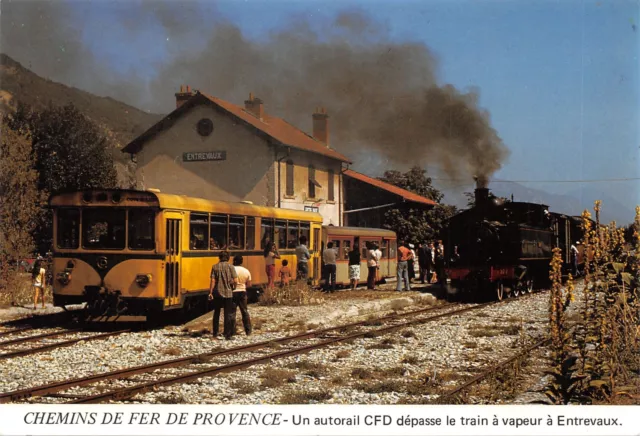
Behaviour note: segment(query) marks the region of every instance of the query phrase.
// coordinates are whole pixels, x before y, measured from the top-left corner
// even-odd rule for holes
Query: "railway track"
[[[12,347],[31,342],[39,341],[61,336],[84,332],[87,331],[83,328],[76,328],[70,330],[60,331],[42,334],[9,340],[0,343],[0,360],[19,357],[43,352],[74,345],[82,341],[88,342],[89,341],[101,340],[124,333],[133,331],[130,329],[123,329],[110,332],[99,333],[94,335],[84,336],[73,338],[58,342],[55,342],[24,349],[11,349],[7,351],[2,351],[5,347],[10,346]]]
[[[476,376],[467,381],[461,385],[446,392],[437,398],[433,403],[440,404],[450,404],[457,397],[466,390],[475,385],[494,376],[496,373],[512,364],[518,360],[525,357],[533,351],[545,345],[550,342],[550,338],[543,338],[531,344],[524,349],[509,358],[489,367]]]
[[[472,305],[453,303],[385,316],[374,320],[356,322],[261,342],[158,362],[88,376],[0,394],[0,403],[14,402],[36,397],[44,397],[72,399],[71,403],[96,403],[114,400],[124,400],[158,387],[183,383],[227,372],[237,371],[248,367],[291,356],[303,354],[328,346],[361,338],[381,335],[411,326],[425,323],[498,304],[507,304],[520,298]],[[206,364],[215,358],[238,355],[263,351],[263,355],[195,371],[183,368],[193,364]],[[368,327],[379,322],[397,321],[410,316],[419,318],[379,328],[349,333],[355,328]],[[300,345],[275,353],[268,353],[275,345],[280,346],[318,338],[318,343]],[[105,380],[132,385],[104,392],[105,386],[100,386]],[[162,377],[162,374],[150,374],[156,371],[177,368],[185,371],[181,374]],[[77,391],[80,387],[102,391],[98,394]],[[435,315],[424,317],[418,317],[436,311],[445,311]],[[136,380],[135,376],[142,376],[143,380]]]

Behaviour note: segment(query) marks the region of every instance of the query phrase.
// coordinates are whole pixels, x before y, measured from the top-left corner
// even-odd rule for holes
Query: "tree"
[[[384,227],[395,231],[400,239],[415,244],[435,239],[440,235],[447,219],[454,215],[458,211],[455,206],[440,204],[445,195],[432,186],[432,179],[426,176],[426,171],[418,167],[414,167],[404,174],[398,171],[386,171],[381,180],[430,199],[439,203],[431,209],[410,203],[403,203],[385,212]]]
[[[31,143],[35,160],[34,164],[38,174],[38,190],[52,194],[59,192],[78,190],[98,187],[111,188],[116,186],[117,176],[108,140],[97,125],[78,111],[75,106],[69,104],[61,107],[51,106],[40,112],[35,112],[23,105],[19,106],[11,122],[12,127],[21,129],[28,128],[31,135]],[[38,250],[42,252],[47,251],[51,244],[52,217],[50,212],[46,212],[45,218],[35,232]]]
[[[37,225],[41,223],[43,208],[46,198],[46,194],[37,188],[38,174],[34,167],[35,161],[28,132],[23,129],[14,130],[10,119],[2,114],[1,125],[0,164],[0,289],[10,288],[15,290],[16,284],[16,262],[32,256],[35,248],[33,233]],[[8,296],[13,302],[15,296]]]
[[[117,176],[108,142],[99,127],[81,113],[71,104],[61,107],[50,107],[39,113],[34,114],[29,121],[32,137],[33,148],[36,155],[36,167],[39,172],[39,188],[52,193],[71,190],[78,190],[99,187],[110,188],[116,186]]]

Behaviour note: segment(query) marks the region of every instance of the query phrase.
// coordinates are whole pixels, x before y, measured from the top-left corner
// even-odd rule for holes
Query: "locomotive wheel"
[[[497,282],[495,288],[496,286],[496,296],[498,301],[502,301],[504,297],[504,286],[502,282]]]
[[[520,288],[521,284],[519,283],[517,283],[514,288],[513,291],[513,295],[514,297],[518,297],[520,294]]]

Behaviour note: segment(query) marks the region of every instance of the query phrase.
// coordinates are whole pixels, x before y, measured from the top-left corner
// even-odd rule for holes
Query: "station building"
[[[329,116],[324,108],[319,108],[311,115],[312,135],[307,134],[280,118],[266,114],[262,100],[250,94],[242,107],[184,86],[175,95],[177,108],[127,145],[122,151],[131,154],[136,164],[136,189],[158,189],[163,192],[224,201],[245,201],[258,205],[319,212],[323,217],[323,225],[346,225],[380,227],[385,205],[402,201],[421,199],[418,203],[428,206],[432,201],[348,169],[351,160],[330,146]],[[353,209],[365,209],[354,213],[349,212]]]

